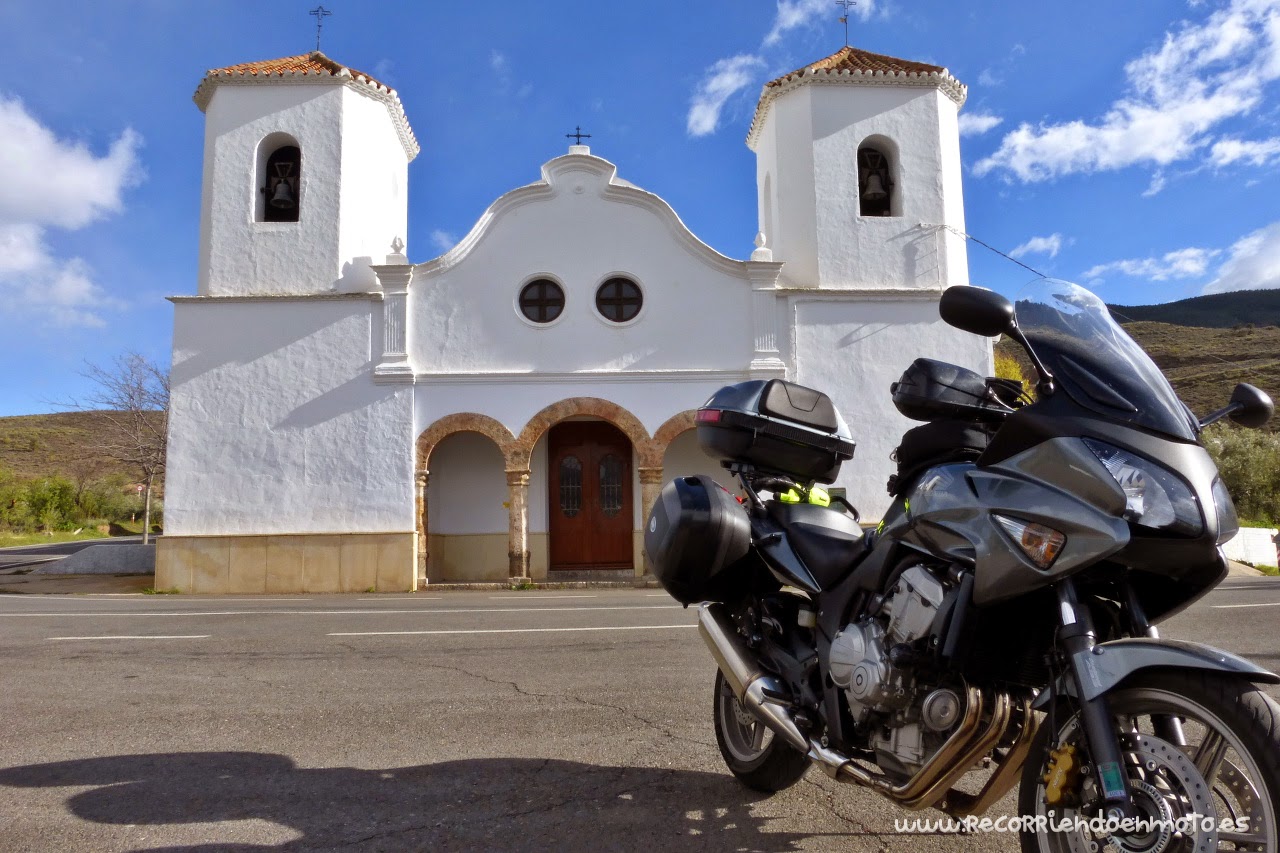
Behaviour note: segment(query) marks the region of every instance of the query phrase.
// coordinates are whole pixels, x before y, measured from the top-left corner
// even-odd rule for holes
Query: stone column
[[[657,500],[664,481],[664,469],[660,467],[638,467],[637,471],[641,489],[641,512],[642,537],[645,529],[642,525],[647,525],[649,516]],[[643,563],[635,571],[638,578],[643,576],[645,571]]]
[[[429,547],[428,530],[428,504],[427,499],[429,480],[429,471],[419,471],[415,478],[416,490],[417,522],[417,586],[421,587],[426,585],[428,581]]]
[[[528,543],[528,515],[527,506],[530,471],[526,469],[507,469],[506,473],[509,490],[509,576],[512,583],[521,583],[529,581],[529,571],[530,555]]]
[[[374,368],[374,381],[380,384],[402,382],[411,384],[414,380],[414,372],[408,357],[410,338],[408,307],[408,294],[415,268],[401,252],[404,243],[397,238],[392,247],[394,252],[388,255],[386,265],[372,265],[383,294],[383,345],[378,364]]]
[[[780,356],[778,333],[777,283],[782,265],[772,261],[772,251],[764,244],[764,236],[761,232],[756,239],[757,247],[746,266],[753,290],[752,305],[754,340],[754,351],[749,370],[752,377],[781,377],[785,375],[786,367]]]

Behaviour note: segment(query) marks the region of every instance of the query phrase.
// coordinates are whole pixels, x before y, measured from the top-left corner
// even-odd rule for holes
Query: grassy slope
[[[94,436],[104,428],[105,414],[100,412],[69,412],[63,413],[0,418],[0,468],[14,472],[21,476],[44,476],[59,473],[75,481],[79,475],[94,479],[116,473],[122,474],[132,481],[141,477],[136,470],[106,458],[94,451]]]

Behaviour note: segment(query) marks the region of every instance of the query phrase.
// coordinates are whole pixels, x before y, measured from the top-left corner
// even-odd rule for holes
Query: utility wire
[[[941,227],[967,240],[970,240],[999,255],[1031,272],[1041,278],[1049,278],[1046,274],[1022,262],[1006,253],[967,233],[948,225],[932,226],[935,227]]]

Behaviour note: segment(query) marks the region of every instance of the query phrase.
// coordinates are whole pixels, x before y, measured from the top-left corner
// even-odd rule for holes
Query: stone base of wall
[[[510,574],[510,561],[508,555],[508,537],[505,533],[497,534],[433,534],[429,538],[428,583],[455,583],[506,582]]]
[[[415,589],[415,533],[406,533],[221,536],[165,536],[157,541],[155,586],[159,589],[176,589],[184,593],[331,593],[376,591],[381,592],[403,592]]]
[[[429,541],[428,583],[459,583],[506,582],[509,576],[508,539],[507,534],[447,534],[431,533]],[[555,580],[549,570],[549,534],[545,532],[532,532],[527,535],[530,551],[529,573],[532,580],[541,581]],[[641,577],[644,572],[642,531],[633,531],[633,564],[636,577]]]

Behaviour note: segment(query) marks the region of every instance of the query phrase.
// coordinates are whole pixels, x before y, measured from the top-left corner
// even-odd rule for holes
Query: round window
[[[548,279],[538,279],[525,285],[521,290],[518,301],[521,312],[526,318],[535,323],[549,323],[557,319],[562,312],[565,304],[564,292],[558,284]]]
[[[623,323],[634,319],[640,311],[643,300],[641,292],[637,284],[627,278],[616,277],[606,280],[596,291],[596,306],[601,315],[612,322]]]

